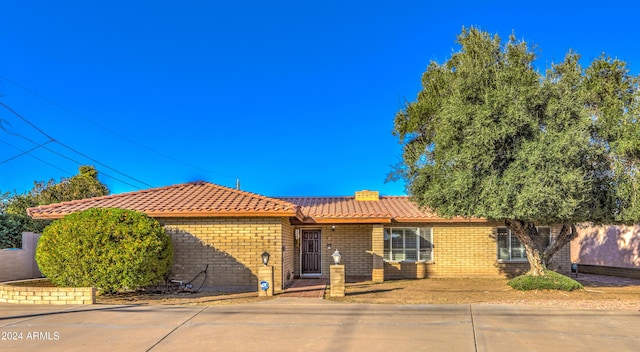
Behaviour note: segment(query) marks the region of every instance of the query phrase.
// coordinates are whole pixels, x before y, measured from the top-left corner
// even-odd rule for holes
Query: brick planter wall
[[[47,279],[37,279],[33,280],[26,280],[7,282],[0,284],[0,302],[4,303],[27,304],[94,304],[95,300],[96,292],[95,288],[88,287],[74,288],[64,288],[52,286]]]

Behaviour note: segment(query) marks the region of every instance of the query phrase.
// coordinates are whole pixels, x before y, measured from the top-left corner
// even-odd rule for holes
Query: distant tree
[[[108,187],[98,180],[98,171],[92,166],[80,166],[79,170],[79,174],[67,179],[63,179],[57,183],[50,181],[46,184],[42,182],[35,184],[33,191],[36,195],[39,205],[43,205],[81,199],[109,195]]]
[[[463,29],[457,41],[462,47],[443,64],[431,62],[422,77],[422,90],[415,101],[409,103],[395,116],[394,133],[403,145],[403,160],[389,177],[406,179],[408,193],[421,205],[430,207],[443,216],[481,217],[504,223],[524,246],[532,275],[542,275],[548,260],[575,236],[575,224],[582,222],[605,223],[631,223],[640,221],[640,97],[637,77],[630,75],[625,62],[603,56],[593,60],[585,70],[581,67],[577,53],[569,52],[563,62],[552,65],[543,76],[534,66],[535,54],[527,44],[511,35],[507,43],[502,43],[500,38],[475,28]],[[556,241],[545,247],[536,225],[562,224]]]
[[[21,231],[22,225],[17,218],[11,215],[7,214],[0,213],[0,249],[7,248],[21,248]]]
[[[0,232],[0,236],[8,236],[21,239],[21,232],[30,232],[41,233],[50,221],[33,219],[27,215],[26,209],[32,207],[67,201],[107,195],[109,194],[108,187],[98,180],[98,171],[92,166],[80,166],[78,174],[69,178],[63,178],[58,182],[52,179],[48,181],[35,181],[32,189],[24,194],[14,194],[4,193],[2,202],[0,206],[0,214],[5,214],[0,220],[0,226],[6,229],[5,233]],[[20,224],[16,229],[15,223]],[[0,244],[5,242],[1,238]]]

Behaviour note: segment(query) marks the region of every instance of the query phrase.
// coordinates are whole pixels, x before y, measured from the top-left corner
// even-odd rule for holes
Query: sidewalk
[[[140,305],[45,306],[0,304],[0,351],[120,351],[299,351],[385,351],[396,350],[441,351],[636,351],[640,343],[637,328],[640,324],[640,312],[545,308],[509,305],[405,305],[347,304],[317,299],[281,297],[254,304],[208,306],[162,306]]]
[[[328,281],[324,279],[297,279],[293,281],[291,286],[287,288],[284,292],[279,294],[279,297],[290,298],[316,298],[323,299],[325,290],[328,284]]]

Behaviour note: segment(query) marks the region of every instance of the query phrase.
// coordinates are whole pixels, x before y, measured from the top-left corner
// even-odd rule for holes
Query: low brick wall
[[[385,280],[402,279],[422,279],[428,277],[429,270],[431,264],[422,262],[384,262],[384,276]]]
[[[631,278],[634,279],[640,279],[640,268],[632,268],[614,267],[608,266],[592,265],[578,264],[578,273],[602,275]]]
[[[95,304],[96,290],[90,287],[70,288],[65,288],[52,286],[48,279],[37,279],[33,280],[26,280],[7,282],[0,284],[0,303],[27,304]]]

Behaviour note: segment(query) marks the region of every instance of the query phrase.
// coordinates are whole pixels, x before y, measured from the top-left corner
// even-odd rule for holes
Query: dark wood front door
[[[302,230],[302,274],[321,274],[321,230]]]

